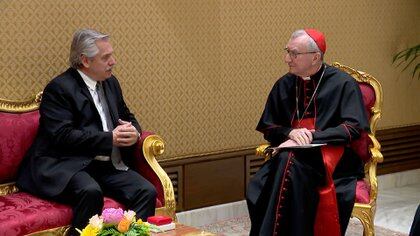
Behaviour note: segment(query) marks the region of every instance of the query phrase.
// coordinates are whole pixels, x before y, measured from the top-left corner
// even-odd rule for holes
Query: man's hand
[[[123,147],[130,146],[137,142],[139,138],[139,133],[135,127],[129,122],[119,119],[119,121],[120,125],[119,125],[112,131],[113,135],[113,145],[119,147]]]
[[[295,142],[300,145],[306,145],[311,143],[313,139],[312,131],[305,128],[301,128],[299,129],[294,129],[289,133],[288,137]]]
[[[299,144],[293,140],[289,139],[279,145],[278,147],[273,148],[273,153],[272,151],[271,155],[274,156],[278,153],[279,153],[281,148],[284,148],[292,146],[296,146]]]

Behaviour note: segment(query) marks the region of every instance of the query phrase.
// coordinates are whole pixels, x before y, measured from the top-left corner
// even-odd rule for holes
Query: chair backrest
[[[25,154],[28,149],[33,142],[36,135],[39,124],[39,114],[38,110],[42,94],[42,92],[24,101],[13,101],[0,99],[0,184],[4,184],[15,181],[18,169]]]
[[[378,188],[377,181],[377,176],[376,172],[377,168],[377,163],[383,162],[383,157],[380,151],[381,147],[375,136],[378,121],[381,116],[381,112],[383,99],[383,92],[380,83],[372,76],[367,73],[354,69],[336,62],[331,65],[344,71],[352,76],[359,84],[370,125],[370,131],[362,134],[361,138],[351,144],[353,148],[365,162],[365,179],[370,188],[370,202],[376,201]]]

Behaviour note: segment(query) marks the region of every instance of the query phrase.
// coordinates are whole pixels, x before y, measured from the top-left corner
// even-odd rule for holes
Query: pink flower
[[[102,213],[102,216],[104,223],[109,224],[114,224],[118,225],[118,224],[123,217],[124,217],[124,213],[122,209],[120,208],[117,209],[113,208],[106,208],[108,209],[104,209]]]

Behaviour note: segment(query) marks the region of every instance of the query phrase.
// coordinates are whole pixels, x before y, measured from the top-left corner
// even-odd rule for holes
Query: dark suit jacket
[[[61,193],[73,175],[85,167],[98,155],[111,155],[112,147],[112,132],[104,132],[99,115],[87,86],[76,69],[71,68],[52,80],[45,88],[40,107],[40,124],[37,135],[33,144],[27,153],[22,164],[17,181],[17,185],[20,189],[43,196],[52,197]],[[124,102],[120,85],[114,76],[102,82],[114,127],[118,126],[118,119],[129,121],[141,132],[139,124]],[[133,161],[132,154],[134,147],[121,148],[122,158],[126,165],[131,166]]]

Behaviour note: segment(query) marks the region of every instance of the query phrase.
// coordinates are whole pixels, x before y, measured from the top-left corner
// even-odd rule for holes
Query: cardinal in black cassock
[[[326,49],[325,37],[319,31],[311,29],[295,31],[286,48],[285,60],[291,70],[275,83],[268,97],[265,108],[256,129],[264,134],[264,138],[274,147],[279,146],[283,148],[266,162],[250,181],[247,192],[247,201],[251,222],[251,235],[291,235],[295,236],[320,235],[344,235],[354,204],[356,184],[357,180],[363,178],[363,162],[350,146],[351,142],[359,138],[361,134],[369,129],[366,113],[358,84],[349,74],[323,63],[322,59]],[[299,146],[310,144],[325,144],[327,145],[308,148],[291,148],[290,143]]]

